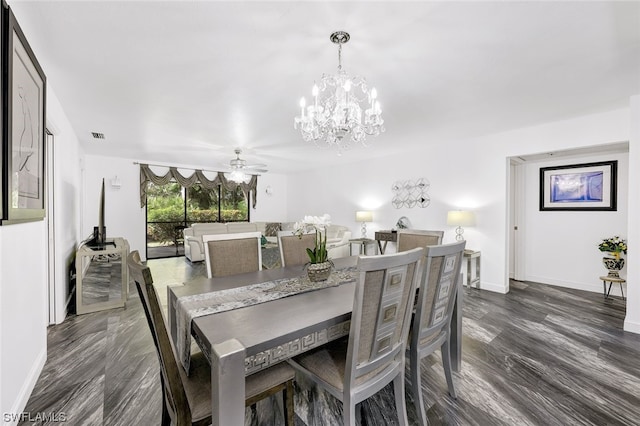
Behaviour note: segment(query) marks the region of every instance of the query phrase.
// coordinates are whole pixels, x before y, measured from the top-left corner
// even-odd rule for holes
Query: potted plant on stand
[[[622,239],[618,236],[613,236],[615,237],[603,239],[598,247],[600,251],[608,253],[610,256],[602,259],[604,265],[608,270],[608,277],[619,278],[619,271],[624,267],[625,261],[620,255],[627,253],[627,245],[626,240]]]
[[[329,277],[333,264],[329,258],[326,243],[327,238],[326,233],[326,229],[330,224],[330,215],[326,214],[322,216],[305,216],[303,220],[294,224],[294,234],[300,238],[304,234],[311,231],[315,231],[315,244],[313,249],[307,248],[306,251],[310,261],[306,266],[308,275],[310,281],[324,281]]]

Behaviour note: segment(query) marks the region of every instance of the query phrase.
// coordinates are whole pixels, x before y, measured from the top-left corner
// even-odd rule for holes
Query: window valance
[[[215,178],[211,180],[205,176],[202,170],[194,170],[194,173],[187,177],[183,176],[176,167],[170,167],[168,172],[163,175],[157,175],[150,169],[148,164],[140,164],[140,203],[143,208],[146,204],[148,182],[151,182],[157,185],[163,185],[168,183],[173,179],[183,187],[188,188],[198,184],[207,189],[217,189],[219,185],[230,191],[234,191],[237,187],[241,188],[248,201],[251,197],[252,206],[255,210],[257,199],[257,175],[252,175],[251,180],[247,183],[239,183],[226,179],[224,172],[218,172]]]

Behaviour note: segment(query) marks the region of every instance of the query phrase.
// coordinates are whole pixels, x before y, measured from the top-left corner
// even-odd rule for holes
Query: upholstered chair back
[[[442,231],[417,230],[411,229],[402,229],[397,231],[397,251],[400,252],[410,250],[417,247],[423,247],[442,244],[444,232]]]
[[[424,249],[416,248],[411,251],[383,256],[360,256],[358,263],[359,278],[356,287],[345,373],[345,388],[356,388],[364,382],[369,381],[376,375],[382,375],[386,369],[404,364],[404,354],[409,328],[410,316],[417,284],[420,278],[421,261]]]
[[[203,241],[205,248],[205,260],[207,268],[207,274],[209,278],[225,276],[249,272],[254,272],[262,269],[261,232],[248,232],[246,233],[236,233],[230,234],[208,235],[203,236]]]
[[[304,234],[301,236],[294,235],[292,231],[278,231],[278,241],[281,257],[281,263],[283,267],[288,266],[292,266],[303,265],[309,262],[309,257],[306,251],[307,248],[313,250],[315,246],[315,233]]]
[[[418,417],[419,424],[428,424],[423,395],[421,379],[421,360],[440,348],[443,366],[450,395],[453,399],[457,397],[452,372],[450,343],[451,331],[451,321],[460,278],[461,263],[466,242],[462,241],[453,244],[430,246],[426,247],[425,256],[425,262],[412,327],[408,352],[410,361],[410,371],[409,378],[411,385],[411,390]]]
[[[461,263],[466,240],[456,243],[437,246],[430,246],[426,248],[426,258],[416,311],[416,322],[419,318],[420,326],[417,341],[421,346],[432,340],[439,334],[448,330],[452,312],[461,268]]]

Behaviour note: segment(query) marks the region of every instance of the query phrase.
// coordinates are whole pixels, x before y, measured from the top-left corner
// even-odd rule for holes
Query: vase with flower
[[[313,249],[309,248],[305,249],[310,260],[306,265],[307,273],[310,280],[316,282],[325,280],[329,277],[333,265],[332,261],[328,258],[326,229],[330,224],[330,215],[326,214],[322,216],[305,216],[302,221],[296,222],[294,226],[294,234],[301,238],[302,235],[309,232],[315,232],[315,243]]]
[[[626,241],[618,236],[615,236],[611,238],[604,238],[598,247],[601,252],[607,253],[610,257],[603,257],[602,261],[606,269],[608,269],[608,277],[619,278],[619,272],[624,266],[626,260],[620,256],[627,253],[627,245]]]

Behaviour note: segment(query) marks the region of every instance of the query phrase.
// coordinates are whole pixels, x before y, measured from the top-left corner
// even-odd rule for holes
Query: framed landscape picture
[[[5,157],[3,175],[4,183],[2,223],[7,224],[38,220],[42,220],[45,214],[44,201],[44,159],[46,78],[12,12],[8,9],[8,25],[3,34],[7,39],[6,76],[7,106],[5,119],[7,139],[2,151]]]
[[[607,161],[603,162],[578,164],[540,168],[540,210],[589,211],[617,211],[617,161]]]

